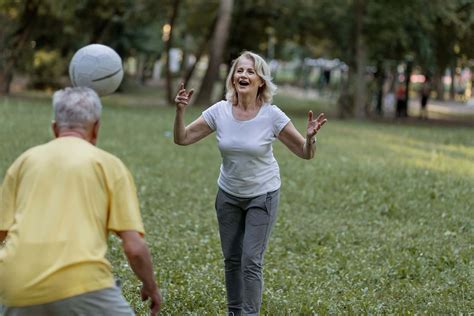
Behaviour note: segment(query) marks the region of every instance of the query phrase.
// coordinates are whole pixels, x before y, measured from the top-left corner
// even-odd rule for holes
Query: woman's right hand
[[[192,88],[188,93],[186,90],[184,86],[184,83],[180,83],[179,90],[176,96],[174,101],[175,101],[177,108],[178,109],[182,110],[185,109],[188,104],[191,97],[194,92],[194,91]]]

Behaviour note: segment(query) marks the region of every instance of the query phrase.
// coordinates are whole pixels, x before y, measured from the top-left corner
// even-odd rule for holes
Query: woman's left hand
[[[307,131],[307,137],[308,139],[314,137],[322,126],[328,121],[325,117],[324,113],[319,114],[319,116],[315,119],[313,119],[313,112],[309,110],[308,114]]]

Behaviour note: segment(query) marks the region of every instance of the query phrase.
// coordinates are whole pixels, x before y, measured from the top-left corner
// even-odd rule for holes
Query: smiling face
[[[238,62],[235,68],[233,76],[233,84],[238,94],[246,94],[253,95],[257,96],[259,87],[263,86],[263,81],[258,75],[255,69],[254,61],[247,57],[242,57]]]

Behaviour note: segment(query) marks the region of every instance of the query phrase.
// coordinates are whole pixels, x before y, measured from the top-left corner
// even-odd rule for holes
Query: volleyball
[[[122,60],[118,54],[111,48],[105,45],[99,44],[90,44],[78,50],[72,57],[69,67],[69,76],[73,86],[77,87],[82,86],[88,87],[93,89],[101,96],[111,94],[117,90],[123,79],[123,73]]]

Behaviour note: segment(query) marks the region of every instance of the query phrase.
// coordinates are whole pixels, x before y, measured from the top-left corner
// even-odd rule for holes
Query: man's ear
[[[53,120],[51,123],[51,127],[55,138],[58,138],[59,136],[59,128],[56,122],[56,121]]]
[[[91,143],[95,145],[96,145],[98,137],[100,126],[100,120],[98,120],[94,123],[92,131],[92,136]]]

